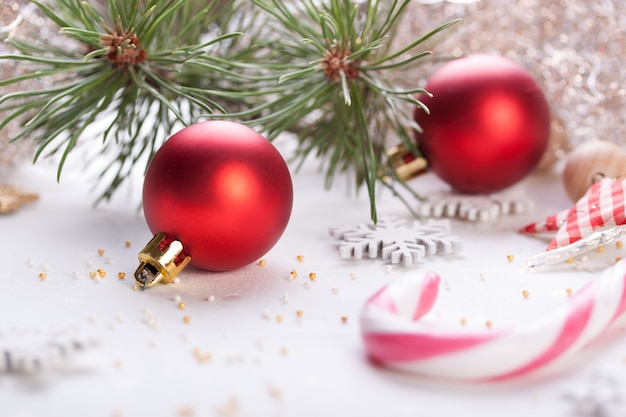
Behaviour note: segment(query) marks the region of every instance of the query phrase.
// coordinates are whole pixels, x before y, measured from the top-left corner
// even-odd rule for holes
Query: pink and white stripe
[[[578,201],[574,207],[551,216],[542,221],[528,225],[522,228],[519,232],[532,234],[558,230],[555,237],[545,250],[549,251],[553,249],[567,246],[580,240],[599,229],[626,225],[626,180],[621,180],[605,178],[592,185],[584,196]]]
[[[419,320],[430,311],[436,300],[440,279],[437,274],[409,275],[382,288],[367,301],[361,315],[361,332],[367,351],[373,360],[388,367],[420,375],[449,379],[483,382],[506,380],[528,374],[566,359],[587,345],[602,333],[612,322],[626,311],[626,259],[608,269],[600,276],[572,295],[550,314],[528,320],[525,325],[499,329],[471,330],[462,326],[443,325],[435,320]]]

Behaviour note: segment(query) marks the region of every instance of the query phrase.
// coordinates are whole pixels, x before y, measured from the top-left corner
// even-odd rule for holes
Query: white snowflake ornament
[[[376,224],[359,224],[355,226],[347,226],[331,227],[329,231],[331,236],[340,241],[339,254],[342,259],[362,259],[364,255],[373,258],[389,259],[392,264],[404,263],[407,267],[429,255],[454,253],[462,250],[462,242],[456,237],[449,234],[450,229],[449,222],[444,220],[430,220],[424,223],[416,220],[410,223],[400,219],[382,219]]]
[[[424,217],[441,218],[445,217],[473,221],[488,222],[493,221],[502,216],[520,214],[529,210],[532,206],[529,200],[523,196],[519,190],[515,189],[487,195],[474,195],[457,193],[451,190],[444,190],[433,192],[428,194],[424,201],[420,202],[417,208],[418,214]]]
[[[64,365],[76,353],[87,349],[97,344],[96,341],[84,338],[65,332],[58,332],[47,334],[32,330],[17,330],[13,329],[8,331],[0,330],[0,374],[17,374],[32,375]]]

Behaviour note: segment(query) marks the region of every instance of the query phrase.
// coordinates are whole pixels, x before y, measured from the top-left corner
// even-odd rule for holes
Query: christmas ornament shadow
[[[210,302],[222,302],[226,301],[231,302],[247,299],[261,300],[268,296],[273,296],[281,284],[281,271],[280,266],[261,266],[256,264],[249,265],[232,271],[216,272],[208,271],[189,265],[179,276],[180,280],[177,284],[157,285],[145,291],[145,293],[170,298],[175,294],[184,299],[198,299]]]

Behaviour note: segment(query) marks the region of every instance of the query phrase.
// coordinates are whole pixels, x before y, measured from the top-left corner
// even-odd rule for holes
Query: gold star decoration
[[[3,214],[13,212],[20,208],[23,204],[37,200],[40,198],[37,194],[25,191],[18,188],[2,184],[0,184],[0,214]]]

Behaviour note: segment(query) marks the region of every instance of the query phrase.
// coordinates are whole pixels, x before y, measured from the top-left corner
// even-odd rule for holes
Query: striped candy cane
[[[548,315],[529,321],[524,325],[505,329],[476,331],[462,327],[454,329],[426,321],[419,321],[432,307],[436,300],[440,279],[437,274],[428,273],[423,276],[409,275],[382,288],[367,301],[361,315],[361,332],[367,351],[372,359],[391,368],[421,375],[450,379],[488,382],[509,379],[528,374],[571,356],[592,341],[626,310],[626,259],[608,269],[599,277],[568,298],[567,302]]]

